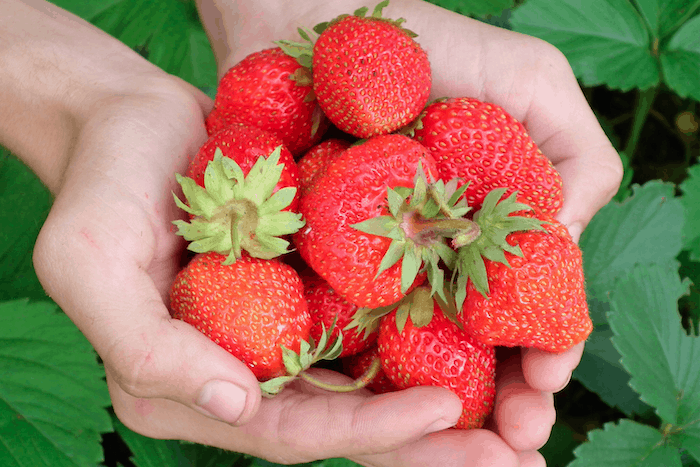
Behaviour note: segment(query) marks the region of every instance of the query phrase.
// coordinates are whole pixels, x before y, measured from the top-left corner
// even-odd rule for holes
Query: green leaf
[[[139,52],[150,61],[164,70],[181,78],[200,88],[215,88],[217,83],[217,71],[215,58],[205,32],[199,20],[194,2],[175,0],[52,0],[55,4],[82,17]]]
[[[32,251],[38,234],[52,204],[53,199],[49,191],[33,173],[25,165],[6,150],[0,146],[0,230],[0,300],[27,298],[42,300],[48,298],[37,278],[33,268]]]
[[[700,74],[700,32],[700,16],[697,16],[682,26],[672,38],[667,47],[660,56],[664,78],[667,84],[678,94],[682,97],[690,97],[700,102],[700,83],[697,78]]]
[[[491,15],[496,16],[500,15],[506,10],[512,8],[515,4],[515,0],[428,0],[429,2],[447,9],[464,15],[482,17]]]
[[[667,264],[675,259],[682,247],[681,231],[684,220],[684,210],[679,199],[674,197],[675,186],[657,181],[651,181],[641,187],[637,185],[632,186],[633,195],[622,203],[612,202],[601,209],[592,220],[581,236],[580,245],[583,252],[584,269],[589,296],[603,296],[612,289],[615,280],[624,275],[636,264]]]
[[[514,11],[511,21],[514,29],[519,32],[538,37],[552,44],[564,53],[576,75],[587,86],[605,85],[625,91],[635,88],[646,89],[658,84],[660,77],[658,65],[651,53],[651,42],[643,19],[628,0],[562,0],[554,2],[547,0],[529,0]]]
[[[658,38],[663,38],[673,31],[700,6],[700,1],[696,0],[635,0],[636,5],[647,23],[654,36]]]
[[[0,303],[0,426],[0,464],[4,467],[55,467],[94,466],[103,459],[100,433],[113,431],[110,417],[105,409],[110,403],[103,368],[99,365],[93,348],[67,316],[58,312],[56,306],[49,302],[29,303],[26,299]]]
[[[663,436],[659,431],[651,427],[625,419],[621,419],[618,424],[612,423],[605,424],[602,430],[598,429],[590,431],[588,435],[589,441],[578,447],[574,452],[577,459],[567,467],[598,467],[602,466],[611,467],[657,467],[661,466],[670,467],[681,467],[680,456],[677,449],[662,445]]]
[[[682,231],[683,233],[683,245],[685,249],[689,250],[691,259],[696,261],[700,260],[700,164],[696,164],[690,167],[687,172],[688,176],[679,186],[682,193],[680,199],[685,211],[685,220]]]
[[[614,333],[613,343],[622,356],[621,362],[631,375],[630,386],[640,394],[641,399],[653,407],[664,422],[672,425],[678,432],[672,435],[696,458],[700,458],[700,338],[688,336],[681,325],[677,302],[680,296],[687,293],[688,284],[682,282],[676,269],[655,265],[635,267],[617,286],[612,295],[612,311],[607,318]]]

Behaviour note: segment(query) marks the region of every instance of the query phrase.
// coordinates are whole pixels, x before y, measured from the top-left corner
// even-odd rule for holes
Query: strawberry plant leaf
[[[696,0],[692,1],[686,0],[635,0],[638,9],[644,18],[655,37],[663,38],[672,32],[700,7],[700,1]]]
[[[514,10],[511,20],[514,30],[538,37],[552,44],[564,53],[578,78],[587,86],[605,85],[625,91],[635,88],[646,89],[658,84],[660,77],[659,68],[651,52],[651,42],[645,23],[629,0],[565,0],[554,2],[547,0],[530,0]]]
[[[506,10],[512,8],[515,4],[515,0],[427,0],[431,3],[464,15],[481,17],[488,16],[496,16],[500,15]]]
[[[604,297],[612,288],[615,280],[624,275],[636,264],[667,264],[675,259],[682,247],[681,231],[684,221],[684,211],[680,200],[674,196],[674,185],[657,181],[651,181],[642,186],[636,185],[632,187],[633,195],[621,203],[611,202],[597,213],[581,236],[580,245],[583,252],[583,261],[588,293],[591,297]]]
[[[33,173],[20,161],[6,150],[0,147],[0,210],[0,281],[0,300],[27,298],[42,300],[48,299],[34,272],[32,260],[32,250],[38,234],[51,206],[53,200],[49,191]]]
[[[664,78],[667,84],[678,94],[682,97],[690,97],[700,102],[700,84],[697,79],[700,74],[700,36],[700,16],[696,16],[681,27],[674,35],[660,57]]]
[[[53,0],[54,4],[80,16],[139,52],[147,59],[167,72],[176,75],[200,88],[215,88],[217,83],[217,74],[216,62],[206,34],[199,20],[194,2],[186,2],[178,0],[96,0],[81,1],[75,0]]]
[[[680,454],[676,448],[663,445],[663,436],[657,429],[626,419],[621,419],[618,424],[612,423],[606,423],[602,429],[591,430],[588,434],[589,441],[579,446],[574,452],[577,458],[567,467],[598,467],[602,465],[610,467],[681,467]]]
[[[0,439],[0,465],[9,467],[30,466],[64,467],[93,466],[104,459],[100,433],[113,431],[111,421],[105,408],[111,404],[104,377],[104,371],[98,363],[93,348],[67,316],[57,311],[57,307],[49,301],[31,303],[27,300],[15,300],[0,303],[0,377]]]
[[[681,202],[686,212],[685,221],[682,232],[683,236],[684,248],[688,250],[690,254],[690,259],[696,261],[700,261],[700,164],[695,164],[688,169],[687,174],[687,178],[681,183],[679,187],[682,193]]]
[[[622,356],[621,362],[631,375],[630,386],[638,392],[642,400],[654,407],[665,424],[663,435],[684,446],[696,459],[700,459],[700,338],[687,335],[681,325],[677,300],[688,291],[688,283],[681,280],[676,268],[654,265],[636,267],[619,282],[612,295],[612,310],[607,316],[615,336],[611,340]]]

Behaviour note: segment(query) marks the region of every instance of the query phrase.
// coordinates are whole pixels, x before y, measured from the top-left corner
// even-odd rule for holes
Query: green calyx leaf
[[[223,264],[232,264],[245,251],[253,257],[270,259],[289,252],[289,242],[281,237],[295,233],[305,224],[300,214],[284,210],[292,203],[296,195],[296,188],[286,187],[273,192],[283,172],[284,164],[279,162],[281,151],[281,145],[266,158],[261,155],[246,176],[235,161],[222,155],[221,149],[216,149],[214,159],[206,166],[203,189],[193,179],[176,174],[176,178],[182,189],[187,202],[182,201],[174,194],[176,205],[194,217],[189,221],[179,220],[173,222],[178,228],[177,233],[190,242],[188,248],[197,253],[214,251],[229,255]]]
[[[303,41],[298,41],[284,40],[274,41],[274,44],[281,48],[283,52],[291,57],[296,59],[299,64],[306,70],[311,70],[312,66],[313,52],[313,48],[320,32],[316,32],[316,28],[310,30],[300,27],[296,29],[302,40]],[[310,72],[306,74],[310,76]]]
[[[387,187],[387,206],[389,214],[376,217],[351,225],[356,229],[367,234],[385,237],[392,240],[379,265],[375,280],[383,272],[401,261],[401,291],[405,294],[414,282],[419,273],[425,271],[433,293],[439,293],[443,297],[444,270],[440,267],[442,261],[450,268],[456,263],[455,251],[447,245],[447,238],[452,238],[458,235],[476,237],[480,233],[477,224],[463,217],[470,209],[462,195],[468,186],[460,186],[457,179],[445,183],[441,180],[431,183],[419,163],[414,180],[413,187]]]
[[[261,383],[259,385],[264,396],[271,397],[279,393],[287,384],[295,379],[317,362],[323,360],[333,360],[339,357],[343,350],[342,343],[342,332],[339,331],[338,335],[335,339],[331,340],[332,332],[336,325],[337,318],[335,318],[327,331],[322,323],[322,334],[317,344],[312,338],[308,341],[302,339],[300,343],[300,349],[299,354],[281,344],[283,362],[287,374]]]
[[[457,306],[460,310],[466,298],[466,289],[470,279],[476,290],[487,298],[489,291],[489,287],[486,269],[486,260],[498,262],[509,266],[505,252],[518,256],[522,256],[522,252],[518,245],[512,245],[505,240],[511,233],[538,230],[544,230],[543,224],[547,223],[534,217],[511,215],[520,211],[533,211],[530,206],[516,201],[517,191],[505,199],[501,200],[507,189],[499,188],[491,191],[485,198],[481,208],[472,218],[479,228],[479,235],[469,238],[463,233],[453,237],[452,246],[458,249],[453,271],[453,282],[456,277],[456,288],[455,297]]]

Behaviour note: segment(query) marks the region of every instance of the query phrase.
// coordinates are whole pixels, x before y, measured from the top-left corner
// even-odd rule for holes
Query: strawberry
[[[434,285],[440,283],[442,271],[437,267],[440,260],[453,253],[434,228],[428,218],[439,214],[441,206],[448,210],[446,202],[434,203],[429,197],[441,192],[450,199],[444,185],[434,189],[427,188],[427,174],[434,173],[435,162],[429,152],[420,144],[403,135],[394,134],[374,137],[345,151],[329,163],[302,197],[299,209],[306,221],[306,227],[299,230],[294,236],[294,241],[303,259],[341,296],[358,307],[376,308],[396,303],[413,287],[423,282],[427,276]],[[457,206],[454,215],[465,210]],[[416,196],[410,196],[414,187]]]
[[[189,213],[191,221],[177,220],[178,234],[190,241],[189,248],[198,253],[213,251],[228,255],[227,264],[242,256],[242,250],[255,257],[269,259],[288,252],[289,243],[284,237],[297,231],[304,224],[297,212],[299,179],[298,169],[291,155],[276,137],[263,130],[238,123],[234,123],[210,137],[201,148],[190,164],[187,173],[188,177],[176,176],[186,198],[186,203],[175,197],[177,205]]]
[[[344,373],[355,379],[361,378],[368,370],[373,361],[379,358],[378,347],[374,345],[369,348],[361,352],[343,359],[342,363]],[[386,375],[383,370],[380,369],[374,378],[365,387],[377,395],[400,390],[394,384]]]
[[[562,352],[587,339],[592,330],[592,322],[589,316],[585,290],[581,251],[573,241],[565,226],[553,218],[540,213],[531,213],[543,222],[543,230],[522,231],[510,233],[506,238],[508,244],[518,250],[504,252],[504,261],[484,260],[488,291],[478,288],[476,281],[469,281],[466,291],[466,299],[458,318],[467,332],[484,344],[512,347],[517,346],[536,348],[551,352]],[[468,258],[466,251],[461,251],[457,258]]]
[[[459,328],[457,324],[446,317],[436,301],[432,301],[432,309],[426,310],[433,313],[428,323],[419,326],[413,322],[413,312],[402,317],[395,311],[381,318],[377,343],[383,371],[390,380],[400,389],[417,386],[435,386],[447,388],[459,397],[463,405],[463,412],[455,428],[462,429],[481,428],[493,408],[495,393],[495,376],[496,360],[494,347],[480,343]]]
[[[307,151],[298,161],[298,166],[300,177],[300,187],[302,192],[310,185],[318,174],[323,171],[327,164],[351,145],[348,141],[335,138],[331,138],[316,145]]]
[[[303,293],[303,285],[295,270],[278,260],[258,259],[245,255],[229,266],[222,263],[227,257],[214,252],[196,255],[184,269],[179,272],[172,286],[170,294],[172,317],[187,322],[246,364],[260,381],[287,375],[281,345],[295,352],[299,352],[302,341],[308,341],[311,327],[311,319]]]
[[[465,193],[468,204],[475,209],[479,208],[487,193],[496,188],[508,187],[508,194],[518,191],[520,201],[537,208],[545,214],[554,215],[560,210],[563,202],[562,179],[552,164],[532,140],[523,125],[498,105],[482,102],[476,99],[463,97],[440,100],[429,104],[420,117],[420,121],[414,125],[413,137],[430,149],[437,162],[439,177],[446,181],[457,177],[463,182],[471,182]]]
[[[342,15],[328,23],[323,23],[313,28],[319,35],[314,42],[308,32],[300,30],[300,34],[309,44],[284,41],[277,43],[287,52],[312,69],[313,87],[320,106],[331,122],[344,132],[363,138],[390,133],[404,126],[417,117],[427,102],[431,87],[431,71],[427,54],[414,39],[416,35],[400,26],[404,19],[393,20],[382,17],[382,10],[389,2],[383,1],[377,5],[370,16],[366,16],[368,8],[361,8],[352,15]]]
[[[335,292],[326,281],[316,275],[302,276],[304,285],[304,294],[312,319],[311,336],[315,342],[319,340],[324,330],[329,330],[333,338],[342,333],[343,350],[339,357],[344,357],[356,354],[364,350],[376,341],[376,330],[369,328],[362,332],[355,329],[347,329],[358,307],[346,301]]]
[[[205,121],[210,136],[234,122],[243,123],[263,129],[275,135],[293,155],[299,155],[321,139],[329,124],[319,107],[314,95],[310,74],[294,59],[286,54],[279,48],[270,48],[250,54],[226,72],[219,83],[215,100],[214,108]]]

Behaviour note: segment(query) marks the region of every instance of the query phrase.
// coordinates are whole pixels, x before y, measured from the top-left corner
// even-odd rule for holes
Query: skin
[[[0,142],[20,157],[57,197],[37,242],[34,257],[37,274],[49,294],[91,342],[103,360],[114,409],[125,425],[146,436],[187,440],[252,454],[280,463],[296,463],[319,458],[348,457],[366,466],[505,466],[542,467],[546,463],[537,451],[547,440],[555,418],[553,393],[564,388],[581,357],[583,343],[558,356],[535,350],[507,349],[500,353],[495,413],[484,429],[467,431],[444,430],[459,419],[460,401],[446,389],[423,387],[375,397],[366,391],[333,396],[297,381],[274,399],[262,399],[255,379],[247,367],[188,325],[168,317],[167,291],[180,265],[184,245],[171,231],[171,221],[181,215],[173,204],[174,173],[184,173],[187,163],[206,139],[203,119],[212,108],[212,101],[190,85],[157,69],[124,45],[81,20],[41,0],[0,0]],[[598,209],[607,203],[616,191],[623,173],[620,161],[589,108],[565,59],[556,49],[534,38],[495,28],[416,0],[394,1],[383,13],[388,17],[404,17],[429,55],[433,69],[433,96],[472,96],[501,105],[525,124],[535,141],[563,175],[566,202],[558,217],[577,238]],[[249,53],[270,46],[273,39],[295,39],[297,25],[311,26],[362,5],[355,1],[265,1],[201,0],[197,3],[217,56],[220,76]],[[331,382],[347,381],[345,376],[316,369],[317,376]]]

